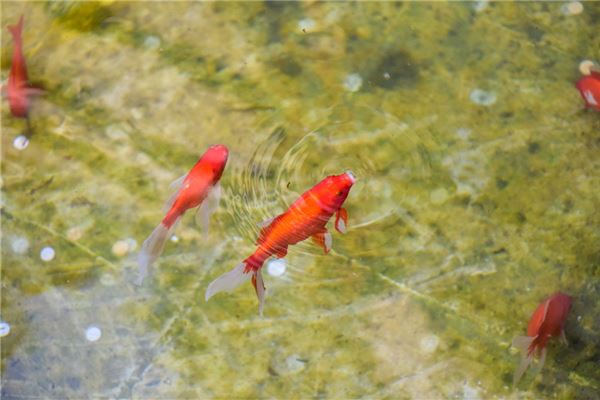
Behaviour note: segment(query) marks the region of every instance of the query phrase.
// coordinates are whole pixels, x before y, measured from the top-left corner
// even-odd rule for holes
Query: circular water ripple
[[[371,222],[387,217],[397,206],[395,199],[404,195],[397,189],[403,187],[402,182],[416,181],[429,174],[431,167],[426,143],[404,123],[389,115],[374,110],[366,109],[360,112],[369,114],[369,125],[376,119],[380,128],[367,130],[353,123],[333,122],[307,133],[291,131],[278,126],[264,141],[259,143],[246,166],[232,173],[232,193],[228,194],[224,202],[226,210],[230,215],[240,236],[251,243],[255,243],[261,228],[261,223],[282,213],[307,190],[329,175],[338,174],[351,169],[357,178],[357,182],[354,186],[346,203],[346,207],[365,211],[350,215],[350,227],[367,227]],[[323,251],[308,240],[294,245],[294,252],[322,256]],[[337,234],[329,223],[334,237],[334,251]]]

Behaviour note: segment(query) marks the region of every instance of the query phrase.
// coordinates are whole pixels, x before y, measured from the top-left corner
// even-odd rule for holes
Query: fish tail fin
[[[148,269],[160,255],[162,252],[166,241],[171,235],[176,225],[177,220],[169,227],[162,222],[158,225],[144,242],[138,256],[138,261],[139,269],[138,276],[135,282],[137,285],[141,285],[148,273]]]
[[[230,292],[249,279],[254,276],[252,270],[248,268],[246,262],[242,262],[230,271],[220,276],[209,284],[205,293],[205,300],[208,301],[214,294],[221,292]]]
[[[515,372],[513,378],[513,387],[517,384],[533,360],[534,341],[536,337],[524,336],[518,336],[514,338],[513,337],[512,346],[516,348],[522,352],[521,360],[519,366]]]
[[[7,26],[7,28],[10,32],[12,35],[14,40],[19,42],[21,41],[23,26],[24,21],[24,17],[22,14],[19,20],[19,22],[15,25],[11,25]]]

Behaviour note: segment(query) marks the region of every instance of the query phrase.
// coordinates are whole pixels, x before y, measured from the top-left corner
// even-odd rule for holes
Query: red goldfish
[[[29,125],[29,113],[31,102],[31,97],[43,93],[41,89],[34,87],[29,84],[26,64],[22,49],[23,16],[21,16],[17,25],[12,25],[7,27],[12,35],[14,44],[12,62],[10,72],[8,78],[7,91],[9,104],[12,115],[19,118],[26,118]]]
[[[263,225],[257,243],[258,247],[255,252],[232,270],[220,276],[209,285],[205,294],[206,301],[215,294],[222,291],[231,291],[244,282],[251,279],[259,301],[259,312],[262,316],[264,302],[265,290],[261,269],[265,261],[272,256],[282,258],[286,256],[289,245],[293,245],[310,237],[328,253],[332,244],[332,238],[326,227],[327,222],[335,214],[335,228],[341,233],[345,233],[347,224],[347,212],[342,206],[347,197],[352,186],[355,182],[355,178],[350,171],[340,175],[329,176],[307,191],[282,214],[266,221]]]
[[[172,185],[177,187],[177,191],[170,198],[165,206],[166,214],[162,221],[144,242],[140,253],[138,257],[139,273],[136,283],[140,285],[147,274],[148,267],[159,257],[163,249],[166,239],[170,237],[173,230],[182,215],[189,209],[199,206],[198,213],[199,220],[207,233],[210,214],[217,208],[220,197],[220,188],[219,181],[227,162],[228,156],[228,148],[223,145],[215,145],[210,147],[200,158],[189,173],[176,180]]]
[[[519,367],[514,374],[513,383],[515,386],[533,360],[536,350],[540,353],[539,369],[541,369],[545,361],[546,351],[545,347],[547,342],[550,337],[555,337],[560,335],[562,340],[566,345],[566,339],[564,331],[564,326],[566,319],[571,307],[572,298],[565,294],[558,292],[549,297],[536,308],[529,322],[527,336],[518,336],[514,338],[512,343],[513,347],[520,349],[523,353],[522,359]]]
[[[593,67],[589,69],[589,75],[584,76],[580,78],[576,85],[587,107],[600,111],[600,70]]]

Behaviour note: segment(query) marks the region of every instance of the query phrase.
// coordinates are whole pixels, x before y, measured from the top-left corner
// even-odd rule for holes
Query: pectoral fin
[[[264,228],[269,226],[273,221],[276,217],[271,217],[257,224],[259,228]]]
[[[346,233],[347,229],[347,220],[348,218],[346,209],[342,207],[336,213],[335,227],[337,231],[343,234]]]
[[[169,188],[173,190],[179,190],[182,185],[184,181],[187,176],[187,173],[170,183]]]
[[[327,231],[320,233],[318,233],[312,236],[313,241],[318,245],[323,248],[325,254],[329,254],[327,253],[331,250],[332,244],[332,238],[331,234]]]
[[[168,212],[171,208],[179,195],[180,192],[187,174],[185,174],[171,183],[170,183],[169,187],[171,190],[175,190],[175,191],[169,198],[166,202],[163,207],[163,212]]]
[[[28,97],[32,97],[41,96],[45,94],[46,93],[45,90],[39,87],[38,87],[31,86],[24,89],[25,91],[25,95]]]
[[[568,342],[564,331],[564,327],[562,330],[561,328],[561,332],[560,336],[561,340],[563,343],[564,344],[568,346]]]
[[[210,217],[218,208],[221,196],[221,188],[219,184],[210,189],[207,196],[199,207],[196,216],[196,222],[201,226],[202,226],[205,234],[208,234],[209,225]]]
[[[287,246],[282,248],[281,248],[276,251],[275,253],[275,257],[278,258],[284,258],[287,254],[288,251]]]

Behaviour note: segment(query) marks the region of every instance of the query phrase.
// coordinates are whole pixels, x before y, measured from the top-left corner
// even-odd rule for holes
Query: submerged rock
[[[413,86],[419,78],[419,69],[416,63],[408,52],[401,50],[397,50],[385,54],[369,75],[369,81],[381,88],[390,90],[402,86]]]

